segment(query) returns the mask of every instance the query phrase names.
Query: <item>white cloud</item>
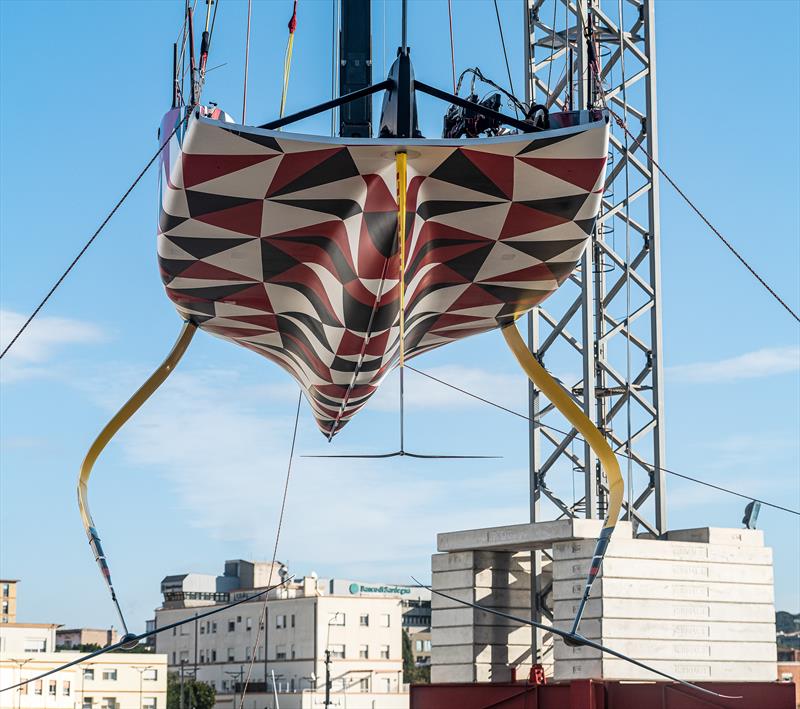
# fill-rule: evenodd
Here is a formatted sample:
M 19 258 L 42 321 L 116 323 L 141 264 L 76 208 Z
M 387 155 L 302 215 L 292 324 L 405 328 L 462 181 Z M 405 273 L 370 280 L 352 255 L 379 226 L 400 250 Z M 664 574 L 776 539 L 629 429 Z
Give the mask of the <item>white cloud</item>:
M 65 346 L 77 344 L 89 344 L 102 341 L 105 337 L 99 327 L 92 324 L 73 319 L 47 316 L 42 316 L 34 319 L 3 359 L 0 371 L 3 383 L 53 375 L 52 361 L 57 355 L 59 350 Z M 0 313 L 0 349 L 5 348 L 27 317 L 13 311 L 2 309 Z
M 507 490 L 526 485 L 525 471 L 509 470 L 503 461 L 437 462 L 411 460 L 365 461 L 302 458 L 323 441 L 304 402 L 278 558 L 301 561 L 312 568 L 335 564 L 337 574 L 354 577 L 374 575 L 377 568 L 386 579 L 403 580 L 409 572 L 424 573 L 435 546 L 436 532 L 524 520 L 528 510 L 523 500 L 508 498 Z M 237 543 L 263 557 L 271 555 L 292 435 L 294 402 L 248 402 L 248 383 L 201 372 L 177 372 L 121 432 L 119 440 L 125 459 L 139 469 L 147 468 L 163 477 L 178 495 L 190 524 L 219 540 Z M 458 488 L 458 505 L 452 504 L 452 494 Z
M 800 347 L 787 346 L 762 349 L 718 361 L 712 361 L 676 366 L 668 368 L 668 375 L 675 381 L 695 383 L 706 383 L 725 382 L 763 377 L 800 371 Z

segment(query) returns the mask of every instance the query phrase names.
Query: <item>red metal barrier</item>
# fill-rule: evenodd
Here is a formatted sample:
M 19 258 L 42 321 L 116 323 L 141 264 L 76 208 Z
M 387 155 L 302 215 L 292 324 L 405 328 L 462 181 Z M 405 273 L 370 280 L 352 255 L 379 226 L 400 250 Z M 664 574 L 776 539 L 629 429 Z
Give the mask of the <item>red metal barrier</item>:
M 511 683 L 449 683 L 411 686 L 410 709 L 795 709 L 795 689 L 792 683 L 697 683 L 702 686 L 724 694 L 743 696 L 738 700 L 724 700 L 700 694 L 678 684 L 666 683 L 629 683 L 589 680 L 581 680 L 568 683 L 537 685 L 523 682 Z

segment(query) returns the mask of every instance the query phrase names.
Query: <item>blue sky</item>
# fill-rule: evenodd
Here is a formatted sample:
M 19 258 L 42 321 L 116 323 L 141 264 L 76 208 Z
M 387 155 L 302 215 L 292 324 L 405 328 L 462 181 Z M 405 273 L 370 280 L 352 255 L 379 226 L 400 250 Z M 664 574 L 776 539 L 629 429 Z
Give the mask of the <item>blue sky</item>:
M 77 469 L 95 434 L 166 353 L 181 325 L 160 284 L 155 261 L 156 174 L 146 177 L 2 366 L 0 576 L 22 579 L 19 619 L 101 627 L 117 621 L 81 530 L 74 493 Z M 2 235 L 0 273 L 4 341 L 46 291 L 156 147 L 156 129 L 170 98 L 171 47 L 181 22 L 181 3 L 15 2 L 0 2 Z M 278 499 L 287 459 L 297 387 L 282 370 L 218 339 L 200 335 L 176 374 L 105 452 L 95 470 L 90 499 L 121 599 L 134 627 L 141 628 L 158 602 L 161 577 L 187 570 L 218 572 L 225 558 L 268 558 L 272 551 Z M 796 310 L 800 302 L 800 256 L 797 2 L 760 2 L 756 18 L 749 3 L 661 1 L 657 7 L 661 163 Z M 662 187 L 662 259 L 668 467 L 798 509 L 800 329 L 741 268 L 667 186 Z M 502 454 L 501 460 L 453 463 L 296 461 L 279 555 L 295 572 L 400 582 L 428 572 L 436 532 L 527 521 L 525 423 L 408 375 L 408 439 L 418 451 Z M 496 332 L 427 354 L 414 365 L 524 411 L 524 380 Z M 254 5 L 248 117 L 261 123 L 276 115 L 290 1 Z M 301 0 L 288 111 L 330 96 L 330 1 Z M 212 53 L 205 98 L 240 116 L 245 2 L 222 1 Z M 445 0 L 411 1 L 409 37 L 419 79 L 447 88 L 451 81 Z M 502 82 L 505 74 L 491 2 L 455 2 L 456 65 L 475 66 Z M 670 527 L 739 526 L 745 501 L 670 478 Z M 759 522 L 775 552 L 777 608 L 799 611 L 799 518 L 763 507 Z M 374 400 L 335 440 L 335 451 L 390 450 L 397 443 L 396 380 L 391 377 Z M 389 64 L 399 39 L 399 2 L 387 2 L 374 4 L 375 77 Z M 522 86 L 521 3 L 500 2 L 517 86 Z M 329 451 L 304 404 L 298 439 L 299 454 Z M 772 33 L 778 26 L 783 40 L 758 53 L 742 42 L 743 28 Z M 438 136 L 443 106 L 421 102 L 423 133 Z M 299 125 L 303 131 L 326 133 L 330 118 L 322 116 Z

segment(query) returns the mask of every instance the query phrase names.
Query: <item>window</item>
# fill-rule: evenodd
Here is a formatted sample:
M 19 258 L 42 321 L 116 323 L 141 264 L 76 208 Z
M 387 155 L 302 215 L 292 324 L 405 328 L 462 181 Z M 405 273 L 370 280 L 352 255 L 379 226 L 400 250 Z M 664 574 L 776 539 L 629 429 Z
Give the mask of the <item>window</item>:
M 330 655 L 332 658 L 345 659 L 345 644 L 331 644 L 329 647 Z
M 245 659 L 246 661 L 250 661 L 251 657 L 251 649 L 249 645 L 246 648 Z
M 415 643 L 415 650 L 418 652 L 422 652 L 423 648 L 423 644 L 422 640 L 416 640 Z
M 42 695 L 42 689 L 43 685 L 42 680 L 36 680 L 34 684 L 34 694 L 37 695 Z
M 200 650 L 199 657 L 199 662 L 202 663 L 200 664 L 205 663 L 205 650 Z
M 293 645 L 291 645 L 291 658 L 293 661 L 296 657 L 295 646 Z
M 103 680 L 113 681 L 117 681 L 117 669 L 109 669 L 107 670 L 103 670 L 102 675 Z
M 157 709 L 157 697 L 144 697 L 142 701 L 142 709 Z
M 228 621 L 228 632 L 234 632 L 235 630 L 235 623 L 233 620 L 229 620 L 231 621 Z
M 215 649 L 211 650 L 211 660 L 212 662 L 216 662 L 217 660 L 217 654 Z
M 359 658 L 364 659 L 368 659 L 369 657 L 369 649 L 368 645 L 360 645 L 359 650 Z
M 293 613 L 291 616 L 291 627 L 294 628 L 295 626 L 295 616 Z
M 7 601 L 2 601 L 2 613 L 6 615 L 8 614 L 9 608 L 9 602 Z
M 344 626 L 346 621 L 345 613 L 338 612 L 333 615 L 330 622 L 330 625 Z
M 148 681 L 156 681 L 158 677 L 158 673 L 157 669 L 153 668 L 149 668 L 144 670 L 143 675 L 143 680 Z
M 286 615 L 276 615 L 276 628 L 287 628 L 286 623 L 287 619 Z
M 218 632 L 217 631 L 217 624 L 216 622 L 212 622 L 211 628 L 211 632 L 214 633 Z
M 390 622 L 391 616 L 388 614 L 381 614 L 381 627 L 390 627 Z
M 359 691 L 364 692 L 369 692 L 369 677 L 364 677 L 359 680 Z
M 294 691 L 295 693 L 295 679 L 293 678 L 290 679 L 289 691 L 293 693 Z
M 390 655 L 390 646 L 388 645 L 382 645 L 381 648 L 380 655 L 381 659 L 389 659 Z
M 389 678 L 383 678 L 384 690 L 387 693 L 391 691 L 391 679 Z
M 56 696 L 57 692 L 57 681 L 53 680 L 49 681 L 48 691 L 48 695 L 51 696 Z
M 188 650 L 181 650 L 180 653 L 179 659 L 180 663 L 184 663 L 188 662 L 189 659 L 189 655 Z
M 83 670 L 83 679 L 86 680 L 94 680 L 94 670 L 88 668 Z
M 205 634 L 205 626 L 202 624 L 200 624 L 199 630 L 200 634 Z
M 359 618 L 359 625 L 365 627 L 369 626 L 369 615 L 367 614 L 362 614 Z
M 174 650 L 172 653 L 172 663 L 170 664 L 175 665 L 176 663 L 176 653 Z
M 47 652 L 47 640 L 39 638 L 25 638 L 23 648 L 24 652 L 28 653 Z
M 235 661 L 235 649 L 233 648 L 228 648 L 227 651 L 227 659 L 230 663 L 231 662 Z
M 63 696 L 70 696 L 71 687 L 70 686 L 70 681 L 68 680 L 64 680 L 62 684 L 62 692 Z
M 236 621 L 237 623 L 241 623 L 242 621 L 242 616 L 237 616 Z
M 426 651 L 431 651 L 432 647 L 431 642 L 431 640 L 424 640 L 423 643 L 423 649 Z
M 103 697 L 101 704 L 101 709 L 116 709 L 116 697 Z
M 86 697 L 87 696 L 83 697 L 82 705 L 82 709 L 92 709 L 93 701 L 93 697 L 90 696 Z
M 10 587 L 8 583 L 4 583 L 2 586 L 2 593 L 3 597 L 9 597 L 10 593 Z
M 276 648 L 275 660 L 286 660 L 286 645 L 277 645 Z
M 251 631 L 253 626 L 252 619 L 251 617 L 247 617 L 246 620 L 246 629 L 247 631 Z

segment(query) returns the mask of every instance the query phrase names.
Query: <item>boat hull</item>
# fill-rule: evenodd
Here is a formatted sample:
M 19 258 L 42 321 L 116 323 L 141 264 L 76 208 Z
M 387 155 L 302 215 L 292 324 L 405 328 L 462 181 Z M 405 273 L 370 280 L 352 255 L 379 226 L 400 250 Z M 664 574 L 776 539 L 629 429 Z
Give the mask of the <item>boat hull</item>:
M 399 359 L 400 317 L 400 270 L 396 152 L 408 153 L 404 358 L 507 324 L 551 295 L 574 269 L 587 244 L 600 205 L 608 140 L 607 114 L 586 112 L 583 124 L 534 134 L 465 140 L 376 140 L 324 138 L 257 129 L 193 115 L 163 150 L 158 248 L 160 272 L 168 295 L 183 318 L 192 320 L 202 329 L 261 354 L 285 368 L 303 387 L 322 431 L 331 437 L 362 407 Z M 165 116 L 161 134 L 169 134 L 181 118 L 174 110 Z

